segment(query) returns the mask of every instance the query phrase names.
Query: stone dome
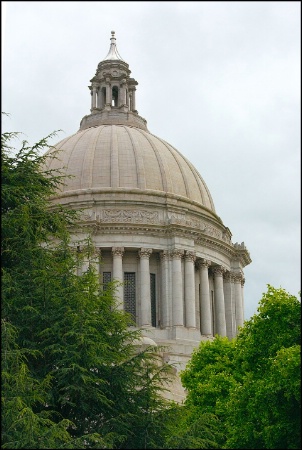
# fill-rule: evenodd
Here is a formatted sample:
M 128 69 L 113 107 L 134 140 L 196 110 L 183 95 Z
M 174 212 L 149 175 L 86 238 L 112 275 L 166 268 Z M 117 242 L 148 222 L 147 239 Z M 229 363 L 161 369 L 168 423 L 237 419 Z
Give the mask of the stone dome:
M 204 207 L 215 213 L 214 204 L 207 186 L 194 166 L 178 151 L 165 141 L 138 127 L 130 126 L 126 124 L 101 125 L 81 130 L 73 135 L 64 139 L 54 147 L 58 150 L 57 159 L 50 159 L 48 169 L 65 168 L 66 175 L 71 175 L 62 189 L 64 196 L 77 192 L 79 194 L 91 190 L 96 193 L 109 190 L 139 190 L 152 194 L 155 190 L 160 195 L 167 195 L 171 197 L 181 197 Z

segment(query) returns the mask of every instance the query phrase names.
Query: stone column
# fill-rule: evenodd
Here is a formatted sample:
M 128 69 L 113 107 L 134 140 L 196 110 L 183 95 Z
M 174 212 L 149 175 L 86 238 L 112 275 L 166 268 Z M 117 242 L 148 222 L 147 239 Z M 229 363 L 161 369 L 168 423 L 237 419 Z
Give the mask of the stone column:
M 101 105 L 101 109 L 103 109 L 105 107 L 106 103 L 106 85 L 102 84 L 100 90 Z
M 95 109 L 96 105 L 96 93 L 97 89 L 96 86 L 93 86 L 92 91 L 92 109 Z
M 209 265 L 210 267 L 211 261 L 204 259 L 198 260 L 198 265 L 200 276 L 200 303 L 201 325 L 201 335 L 209 335 L 213 334 L 212 327 L 212 323 L 211 306 L 209 285 L 208 270 Z
M 241 284 L 242 280 L 242 276 L 241 272 L 233 272 L 234 278 L 235 303 L 235 307 L 236 327 L 236 334 L 237 334 L 239 326 L 243 326 L 243 318 L 242 297 L 242 289 Z
M 141 248 L 138 253 L 140 258 L 140 287 L 141 309 L 141 326 L 151 326 L 152 323 L 151 318 L 151 307 L 150 284 L 150 278 L 149 259 L 153 249 L 145 248 Z
M 97 108 L 100 109 L 101 109 L 101 104 L 102 96 L 101 87 L 99 86 L 97 90 Z
M 225 269 L 221 266 L 217 266 L 213 269 L 214 275 L 214 294 L 215 310 L 215 314 L 216 334 L 225 337 L 226 334 L 225 305 L 223 285 L 223 274 Z
M 244 305 L 244 290 L 245 278 L 243 272 L 242 274 L 241 287 L 242 287 L 241 291 L 242 299 L 242 319 L 244 323 L 244 310 L 245 312 Z
M 108 105 L 112 106 L 112 95 L 110 82 L 106 80 L 106 103 L 107 107 Z
M 114 280 L 118 281 L 118 285 L 115 292 L 116 292 L 116 297 L 118 302 L 118 306 L 119 310 L 124 308 L 123 301 L 123 295 L 124 291 L 123 284 L 123 272 L 122 259 L 124 252 L 124 248 L 122 247 L 114 247 L 112 248 L 113 260 L 113 280 Z
M 91 96 L 91 112 L 93 108 L 93 91 L 92 88 L 90 92 Z
M 161 314 L 160 321 L 162 329 L 163 328 L 170 326 L 169 307 L 169 266 L 168 268 L 169 262 L 169 251 L 163 251 L 160 253 L 161 265 L 161 310 L 160 308 Z
M 226 329 L 227 336 L 230 340 L 231 339 L 235 336 L 234 333 L 234 314 L 233 316 L 234 308 L 233 301 L 232 276 L 230 272 L 229 271 L 224 273 L 224 287 L 225 307 Z
M 185 304 L 186 326 L 188 328 L 196 328 L 196 319 L 195 298 L 195 281 L 194 266 L 194 262 L 196 258 L 194 252 L 186 251 L 185 256 Z
M 184 314 L 182 292 L 183 288 L 182 284 L 182 280 L 181 259 L 183 254 L 183 250 L 175 249 L 171 252 L 172 260 L 172 326 L 184 326 Z
M 133 88 L 132 93 L 132 111 L 136 111 L 136 99 L 135 94 L 136 88 Z
M 125 94 L 126 96 L 125 81 L 127 80 L 122 80 L 122 82 L 120 86 L 120 91 L 119 102 L 119 106 L 122 106 L 126 104 Z

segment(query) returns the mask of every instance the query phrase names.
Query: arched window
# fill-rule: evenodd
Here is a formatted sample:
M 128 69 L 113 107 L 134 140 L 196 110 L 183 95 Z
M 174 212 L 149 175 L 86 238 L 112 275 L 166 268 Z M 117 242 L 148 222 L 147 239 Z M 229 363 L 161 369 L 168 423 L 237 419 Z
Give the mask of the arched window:
M 112 91 L 112 106 L 117 107 L 118 105 L 118 95 L 119 93 L 118 88 L 117 86 L 113 86 Z

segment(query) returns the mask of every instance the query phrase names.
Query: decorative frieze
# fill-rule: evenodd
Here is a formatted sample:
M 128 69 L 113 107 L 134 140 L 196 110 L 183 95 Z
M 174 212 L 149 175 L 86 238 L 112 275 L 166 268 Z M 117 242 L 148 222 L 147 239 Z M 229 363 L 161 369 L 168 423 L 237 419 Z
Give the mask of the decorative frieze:
M 158 212 L 153 212 L 145 210 L 108 210 L 103 210 L 101 215 L 100 222 L 136 223 L 149 223 L 154 224 L 159 223 L 159 216 Z
M 159 213 L 155 211 L 124 209 L 106 209 L 97 214 L 95 211 L 87 210 L 82 214 L 82 220 L 89 221 L 96 221 L 100 223 L 148 223 L 158 225 L 178 225 L 190 227 L 202 232 L 207 235 L 224 241 L 231 244 L 229 233 L 223 232 L 219 229 L 201 220 L 192 217 L 188 217 L 184 214 L 176 213 L 168 213 L 168 217 L 166 223 L 160 219 Z
M 194 240 L 195 245 L 201 245 L 222 253 L 232 259 L 238 259 L 243 267 L 247 265 L 250 260 L 248 252 L 241 243 L 234 246 L 226 237 L 230 235 L 227 229 L 224 235 L 218 230 L 204 222 L 203 224 L 199 221 L 199 228 L 180 226 L 181 214 L 178 215 L 177 224 L 164 227 L 165 223 L 160 212 L 154 212 L 146 210 L 108 209 L 98 211 L 86 210 L 82 217 L 83 221 L 82 226 L 85 228 L 92 227 L 91 234 L 96 235 L 101 232 L 103 234 L 148 234 L 166 237 L 180 236 Z M 152 228 L 147 227 L 152 224 Z

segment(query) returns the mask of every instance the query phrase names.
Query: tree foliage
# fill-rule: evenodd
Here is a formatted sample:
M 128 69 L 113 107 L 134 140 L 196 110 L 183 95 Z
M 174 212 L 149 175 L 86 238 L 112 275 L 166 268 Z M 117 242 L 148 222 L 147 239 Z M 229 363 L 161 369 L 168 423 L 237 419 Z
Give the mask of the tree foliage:
M 258 312 L 241 328 L 237 338 L 231 341 L 217 336 L 213 342 L 202 342 L 194 353 L 190 362 L 182 374 L 183 385 L 188 391 L 186 407 L 199 411 L 199 414 L 209 413 L 214 414 L 220 424 L 219 430 L 223 439 L 219 441 L 222 448 L 240 448 L 253 449 L 278 448 L 289 449 L 300 448 L 301 441 L 300 356 L 300 323 L 301 305 L 299 300 L 282 289 L 276 289 L 269 285 L 259 305 Z
M 258 309 L 258 313 L 246 322 L 237 338 L 234 364 L 242 370 L 242 380 L 231 392 L 228 407 L 227 427 L 229 431 L 227 445 L 231 448 L 300 448 L 301 440 L 301 417 L 300 376 L 301 362 L 300 357 L 301 341 L 301 305 L 299 300 L 281 288 L 277 289 L 269 285 L 267 291 L 263 296 Z

